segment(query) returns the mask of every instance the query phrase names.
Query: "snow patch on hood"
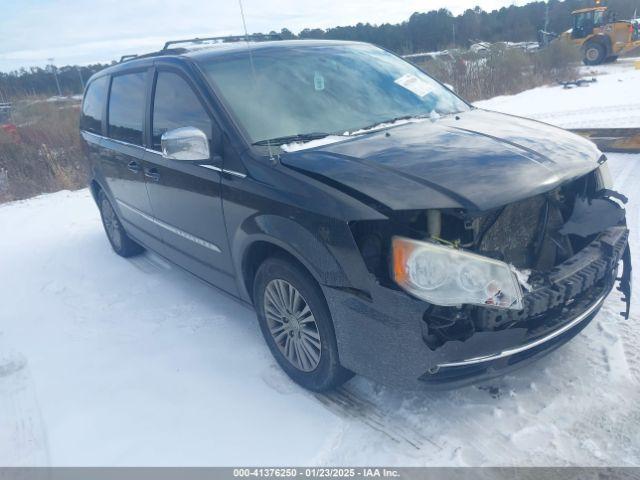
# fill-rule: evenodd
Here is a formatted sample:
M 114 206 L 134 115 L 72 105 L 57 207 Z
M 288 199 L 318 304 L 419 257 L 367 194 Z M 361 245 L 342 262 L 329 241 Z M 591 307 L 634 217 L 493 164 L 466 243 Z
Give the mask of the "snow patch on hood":
M 347 139 L 350 136 L 346 135 L 330 135 L 323 138 L 313 140 L 306 142 L 294 142 L 287 144 L 282 145 L 281 148 L 286 152 L 293 152 L 317 147 L 334 143 Z
M 374 132 L 382 129 L 413 123 L 420 123 L 429 120 L 436 120 L 441 117 L 437 113 L 432 112 L 436 114 L 429 117 L 415 117 L 407 119 L 397 120 L 393 122 L 389 122 L 381 123 L 377 125 L 365 129 L 361 129 L 351 132 L 345 132 L 345 135 L 357 135 Z
M 332 135 L 319 139 L 303 142 L 294 142 L 282 145 L 281 148 L 286 152 L 294 152 L 331 144 L 345 140 L 351 137 L 374 132 L 384 129 L 414 123 L 419 123 L 431 120 L 434 121 L 440 118 L 440 115 L 433 111 L 431 117 L 416 117 L 388 122 L 381 123 L 374 126 L 353 131 L 347 131 L 340 135 Z

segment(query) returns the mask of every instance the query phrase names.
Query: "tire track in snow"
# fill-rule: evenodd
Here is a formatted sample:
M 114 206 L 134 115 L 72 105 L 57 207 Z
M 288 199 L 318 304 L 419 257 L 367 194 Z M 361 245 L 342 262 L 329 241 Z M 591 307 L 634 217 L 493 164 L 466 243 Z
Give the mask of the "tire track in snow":
M 360 422 L 390 439 L 398 444 L 405 445 L 419 451 L 427 443 L 441 451 L 442 447 L 435 442 L 407 424 L 399 424 L 397 419 L 391 419 L 389 415 L 369 399 L 351 391 L 346 387 L 340 387 L 332 392 L 314 395 L 323 405 L 336 414 L 342 417 L 348 417 Z
M 7 466 L 46 466 L 50 464 L 50 458 L 46 432 L 35 393 L 26 358 L 20 354 L 6 348 L 0 333 L 0 465 Z
M 158 274 L 172 269 L 172 266 L 166 261 L 154 253 L 147 251 L 142 255 L 131 258 L 127 260 L 135 267 L 145 274 Z

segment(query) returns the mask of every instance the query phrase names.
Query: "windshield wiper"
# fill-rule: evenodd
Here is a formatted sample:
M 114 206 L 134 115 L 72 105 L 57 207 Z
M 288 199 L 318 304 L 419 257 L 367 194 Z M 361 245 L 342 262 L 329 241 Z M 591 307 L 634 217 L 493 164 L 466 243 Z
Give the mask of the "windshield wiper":
M 358 128 L 348 131 L 349 134 L 352 135 L 356 132 L 368 133 L 367 131 L 375 128 L 381 125 L 386 124 L 391 124 L 399 121 L 406 120 L 424 118 L 426 118 L 430 115 L 405 115 L 396 117 L 382 121 L 379 121 L 370 125 L 364 127 Z
M 295 142 L 305 142 L 319 139 L 324 138 L 330 135 L 330 133 L 318 132 L 311 132 L 313 133 L 298 134 L 274 138 L 272 139 L 258 141 L 252 144 L 255 145 L 261 146 L 272 145 L 278 146 L 282 145 Z

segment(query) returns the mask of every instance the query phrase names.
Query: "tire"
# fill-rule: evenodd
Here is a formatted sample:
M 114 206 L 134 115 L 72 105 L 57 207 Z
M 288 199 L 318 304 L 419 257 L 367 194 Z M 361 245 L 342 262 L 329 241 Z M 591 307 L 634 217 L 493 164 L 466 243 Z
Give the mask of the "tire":
M 610 56 L 605 59 L 604 62 L 605 63 L 613 63 L 617 61 L 618 60 L 618 56 L 617 56 L 613 55 L 615 56 Z
M 583 60 L 584 64 L 589 66 L 598 65 L 604 62 L 606 57 L 606 48 L 600 43 L 593 42 L 588 44 L 584 48 L 584 56 Z
M 305 388 L 317 392 L 330 390 L 342 384 L 352 377 L 353 373 L 342 367 L 339 362 L 337 344 L 332 319 L 325 299 L 319 286 L 309 273 L 296 264 L 283 257 L 271 257 L 264 261 L 256 273 L 253 292 L 254 302 L 261 330 L 268 346 L 279 365 L 293 381 Z
M 125 231 L 113 207 L 104 192 L 100 191 L 98 197 L 99 208 L 104 229 L 108 239 L 114 251 L 119 255 L 126 258 L 141 254 L 145 249 L 129 237 Z

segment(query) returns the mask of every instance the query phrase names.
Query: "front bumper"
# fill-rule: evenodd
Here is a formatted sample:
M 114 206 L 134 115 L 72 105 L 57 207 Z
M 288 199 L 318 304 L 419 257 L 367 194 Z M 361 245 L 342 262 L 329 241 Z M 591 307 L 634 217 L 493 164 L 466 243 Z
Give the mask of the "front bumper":
M 595 317 L 617 280 L 621 283 L 620 291 L 630 291 L 631 266 L 628 245 L 628 230 L 623 227 L 614 227 L 603 232 L 589 245 L 550 274 L 550 286 L 525 294 L 525 309 L 510 327 L 492 331 L 477 331 L 467 340 L 451 340 L 435 348 L 430 348 L 425 341 L 429 328 L 429 305 L 402 292 L 377 285 L 371 292 L 371 300 L 348 291 L 327 287 L 323 289 L 333 316 L 341 364 L 355 372 L 386 384 L 407 387 L 452 388 L 493 378 L 525 365 L 562 345 L 582 330 Z M 623 266 L 622 278 L 617 279 L 618 266 L 622 259 Z

